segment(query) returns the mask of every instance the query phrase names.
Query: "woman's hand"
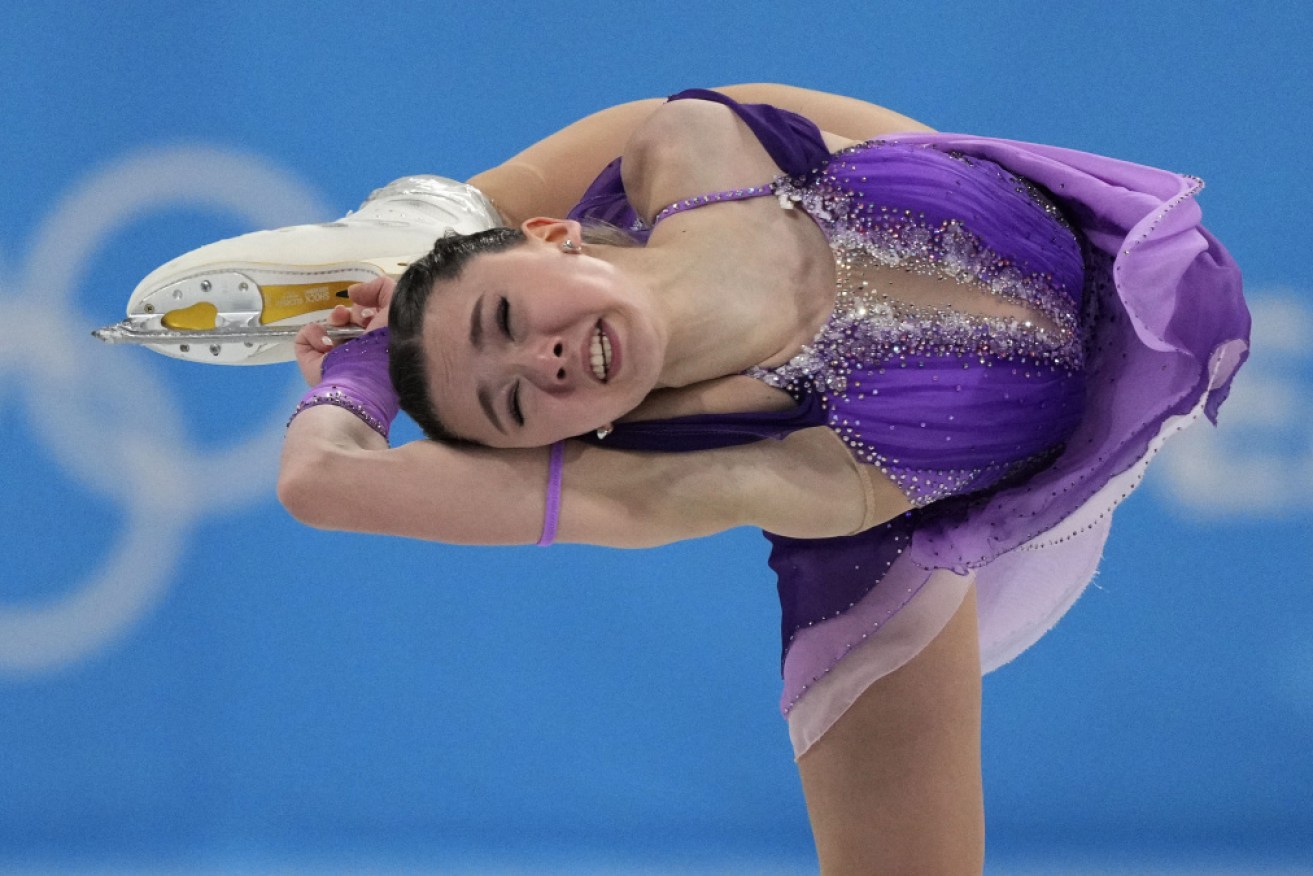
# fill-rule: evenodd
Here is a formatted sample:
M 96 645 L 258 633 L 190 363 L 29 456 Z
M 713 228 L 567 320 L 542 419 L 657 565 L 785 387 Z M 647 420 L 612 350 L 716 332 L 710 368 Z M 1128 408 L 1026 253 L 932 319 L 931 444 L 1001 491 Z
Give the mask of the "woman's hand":
M 369 310 L 374 312 L 371 317 L 372 321 L 365 325 L 370 330 L 381 328 L 387 324 L 387 314 L 397 281 L 393 278 L 385 275 L 365 283 L 356 284 L 348 288 L 347 292 L 352 304 L 353 315 Z
M 396 281 L 385 275 L 365 283 L 355 284 L 346 290 L 352 305 L 337 305 L 328 317 L 328 325 L 335 326 L 357 325 L 368 331 L 382 328 L 387 325 L 387 314 Z M 323 324 L 312 323 L 302 327 L 295 340 L 295 354 L 297 363 L 308 385 L 317 385 L 321 379 L 322 359 L 335 346 Z

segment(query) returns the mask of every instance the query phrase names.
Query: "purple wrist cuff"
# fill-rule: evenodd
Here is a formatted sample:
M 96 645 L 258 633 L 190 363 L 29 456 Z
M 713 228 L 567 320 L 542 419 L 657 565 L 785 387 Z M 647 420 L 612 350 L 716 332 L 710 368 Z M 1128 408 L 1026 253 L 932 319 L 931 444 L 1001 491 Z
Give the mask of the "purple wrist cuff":
M 398 398 L 391 384 L 388 369 L 388 346 L 390 334 L 386 327 L 363 335 L 334 348 L 323 359 L 321 382 L 302 397 L 288 422 L 306 409 L 323 404 L 330 404 L 344 409 L 356 416 L 386 439 L 399 409 Z
M 549 477 L 546 498 L 546 505 L 542 533 L 536 545 L 542 547 L 549 546 L 554 542 L 559 521 L 565 442 L 559 441 L 551 445 L 549 459 Z

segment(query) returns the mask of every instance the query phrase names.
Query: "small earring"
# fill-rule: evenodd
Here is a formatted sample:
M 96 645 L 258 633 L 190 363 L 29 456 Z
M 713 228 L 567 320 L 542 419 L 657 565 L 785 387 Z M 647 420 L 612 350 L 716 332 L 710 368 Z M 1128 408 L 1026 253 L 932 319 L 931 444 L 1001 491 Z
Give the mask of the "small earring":
M 571 240 L 567 238 L 561 246 L 561 251 L 568 253 L 576 253 L 580 251 L 580 247 Z
M 598 440 L 603 440 L 612 433 L 613 427 L 609 426 L 605 426 L 597 429 L 595 433 Z

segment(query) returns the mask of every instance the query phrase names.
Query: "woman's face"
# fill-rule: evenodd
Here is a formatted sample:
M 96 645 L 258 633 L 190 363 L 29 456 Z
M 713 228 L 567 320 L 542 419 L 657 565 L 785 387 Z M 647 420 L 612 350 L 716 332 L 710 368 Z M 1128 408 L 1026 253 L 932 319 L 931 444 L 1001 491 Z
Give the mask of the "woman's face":
M 657 384 L 665 342 L 639 289 L 627 285 L 622 274 L 605 261 L 531 237 L 528 242 L 507 251 L 476 256 L 466 265 L 458 280 L 445 282 L 431 295 L 424 326 L 431 400 L 440 419 L 455 435 L 493 447 L 536 447 L 598 429 L 636 408 Z

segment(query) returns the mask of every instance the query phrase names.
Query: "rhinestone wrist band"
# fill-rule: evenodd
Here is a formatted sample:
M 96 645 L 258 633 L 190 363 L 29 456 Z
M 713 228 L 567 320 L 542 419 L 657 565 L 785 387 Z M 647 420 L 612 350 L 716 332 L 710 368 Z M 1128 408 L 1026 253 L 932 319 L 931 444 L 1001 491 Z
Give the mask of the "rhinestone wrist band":
M 323 360 L 321 382 L 302 397 L 288 422 L 308 408 L 324 404 L 334 405 L 350 412 L 386 439 L 399 409 L 398 397 L 390 382 L 388 367 L 388 346 L 390 335 L 387 327 L 360 336 L 332 349 Z

